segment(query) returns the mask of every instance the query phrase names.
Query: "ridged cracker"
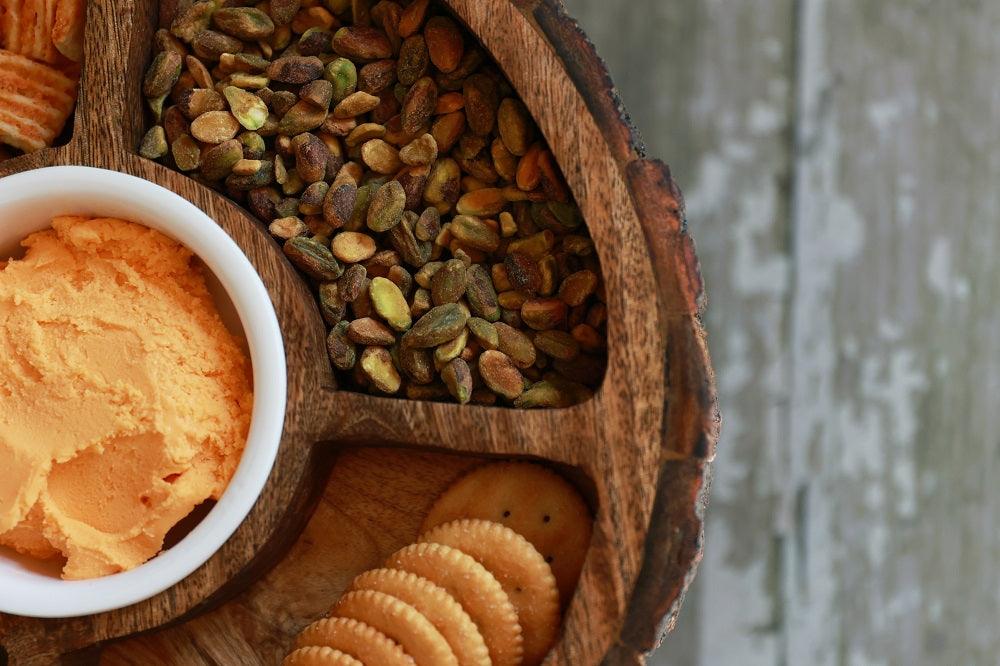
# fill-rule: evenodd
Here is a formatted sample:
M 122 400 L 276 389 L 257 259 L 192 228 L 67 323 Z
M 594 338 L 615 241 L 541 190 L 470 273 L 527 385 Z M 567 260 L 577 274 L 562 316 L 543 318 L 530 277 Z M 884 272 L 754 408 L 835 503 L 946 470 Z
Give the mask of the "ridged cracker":
M 282 661 L 280 666 L 366 666 L 368 665 L 339 650 L 327 647 L 317 646 L 310 646 L 297 649 L 288 654 Z
M 560 604 L 559 591 L 550 566 L 532 544 L 512 529 L 496 522 L 478 519 L 461 519 L 434 527 L 419 537 L 419 541 L 443 544 L 461 550 L 480 562 L 499 581 L 516 609 L 523 636 L 523 666 L 538 666 L 554 643 L 560 623 Z
M 51 34 L 52 41 L 56 49 L 64 56 L 73 62 L 81 62 L 83 57 L 85 19 L 86 15 L 86 0 L 56 0 L 56 8 L 54 21 Z
M 348 654 L 366 664 L 379 664 L 383 666 L 412 666 L 413 662 L 400 645 L 377 629 L 354 618 L 338 617 L 327 617 L 316 621 L 304 628 L 296 638 L 295 647 L 324 646 L 336 649 Z
M 25 151 L 38 150 L 51 144 L 61 131 L 75 104 L 77 92 L 77 81 L 58 70 L 9 51 L 0 49 L 0 142 Z
M 64 61 L 52 40 L 52 30 L 56 20 L 56 0 L 3 0 L 0 4 L 0 47 L 34 60 L 51 64 L 58 64 Z
M 411 605 L 421 613 L 441 632 L 452 648 L 460 666 L 492 666 L 487 646 L 475 623 L 462 607 L 445 589 L 418 575 L 399 569 L 382 568 L 364 572 L 353 580 L 347 590 L 375 590 L 391 595 Z
M 405 570 L 425 578 L 444 589 L 461 604 L 478 628 L 488 648 L 494 666 L 519 666 L 523 653 L 522 633 L 515 609 L 502 586 L 490 572 L 473 558 L 457 549 L 439 544 L 425 543 L 416 543 L 397 551 L 386 562 L 385 567 Z
M 370 625 L 398 643 L 408 655 L 412 657 L 416 666 L 458 666 L 457 660 L 449 644 L 431 622 L 412 606 L 394 597 L 381 592 L 366 590 L 347 592 L 331 609 L 330 616 L 350 617 Z
M 432 506 L 421 528 L 421 533 L 441 524 L 464 518 L 477 518 L 494 521 L 506 525 L 525 538 L 540 552 L 552 568 L 560 593 L 562 604 L 567 604 L 574 590 L 590 543 L 592 518 L 588 507 L 576 489 L 562 476 L 539 464 L 523 462 L 500 462 L 487 464 L 473 470 L 453 483 Z

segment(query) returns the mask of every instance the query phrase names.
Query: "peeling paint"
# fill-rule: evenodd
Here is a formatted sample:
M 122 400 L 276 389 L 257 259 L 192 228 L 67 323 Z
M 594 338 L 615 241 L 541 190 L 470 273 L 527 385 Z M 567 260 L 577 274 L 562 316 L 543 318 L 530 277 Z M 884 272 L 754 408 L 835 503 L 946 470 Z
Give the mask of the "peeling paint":
M 765 37 L 761 42 L 761 50 L 768 57 L 776 60 L 781 58 L 784 53 L 784 47 L 782 41 L 774 37 Z
M 755 101 L 749 108 L 747 114 L 747 127 L 751 133 L 759 135 L 772 133 L 778 131 L 785 125 L 786 121 L 785 115 L 783 109 L 776 107 L 768 102 L 760 101 Z
M 899 118 L 903 112 L 902 105 L 898 99 L 889 99 L 870 103 L 866 109 L 868 120 L 875 128 L 877 132 L 881 135 L 888 133 L 892 126 Z
M 732 360 L 718 372 L 718 386 L 721 391 L 731 394 L 736 394 L 751 384 L 756 378 L 750 355 L 750 342 L 744 330 L 735 329 L 726 333 L 725 338 L 726 356 Z
M 955 275 L 952 258 L 951 241 L 948 237 L 937 237 L 932 243 L 925 271 L 925 278 L 929 287 L 938 297 L 947 299 L 953 297 L 963 300 L 968 299 L 971 289 L 968 279 Z
M 628 102 L 648 106 L 641 127 L 681 180 L 710 298 L 707 319 L 724 423 L 707 525 L 705 557 L 676 631 L 647 663 L 710 666 L 906 666 L 927 663 L 966 665 L 996 663 L 1000 648 L 994 618 L 1000 603 L 1000 503 L 989 490 L 1000 476 L 1000 300 L 1000 150 L 1000 89 L 994 83 L 1000 67 L 1000 2 L 927 0 L 676 0 L 639 0 L 630 5 L 628 27 L 612 21 L 596 26 L 599 52 L 637 55 L 614 73 Z M 597 0 L 568 0 L 571 5 L 610 6 Z M 656 62 L 638 44 L 655 46 Z
M 706 549 L 703 565 L 712 569 L 714 575 L 704 581 L 702 593 L 710 599 L 729 599 L 730 603 L 708 606 L 701 622 L 712 630 L 702 635 L 700 643 L 701 663 L 708 665 L 775 666 L 778 662 L 776 643 L 765 633 L 773 615 L 772 601 L 764 595 L 742 596 L 737 604 L 732 597 L 733 590 L 762 589 L 767 586 L 767 573 L 764 561 L 758 560 L 750 567 L 734 569 L 719 561 L 720 556 L 741 545 L 734 541 L 732 532 L 721 523 L 709 523 L 705 541 L 712 543 L 713 549 Z M 667 663 L 672 663 L 667 655 L 663 655 Z
M 707 219 L 725 199 L 733 167 L 729 161 L 718 155 L 707 154 L 700 162 L 697 175 L 694 180 L 692 185 L 688 187 L 685 193 L 685 202 L 689 219 Z
M 739 215 L 733 226 L 734 252 L 733 260 L 735 265 L 731 278 L 735 292 L 748 296 L 764 294 L 781 295 L 786 292 L 789 278 L 789 258 L 783 254 L 761 252 L 760 248 L 766 244 L 760 238 L 772 231 L 777 214 L 777 193 L 773 186 L 764 185 L 759 189 L 747 192 L 741 201 Z

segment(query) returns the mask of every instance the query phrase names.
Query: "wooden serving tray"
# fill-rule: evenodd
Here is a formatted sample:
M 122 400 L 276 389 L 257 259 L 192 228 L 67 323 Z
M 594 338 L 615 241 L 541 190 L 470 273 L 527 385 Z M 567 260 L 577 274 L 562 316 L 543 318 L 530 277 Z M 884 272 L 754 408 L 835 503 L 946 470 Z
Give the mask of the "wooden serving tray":
M 88 7 L 85 66 L 71 140 L 66 145 L 0 163 L 0 176 L 51 165 L 76 164 L 114 169 L 153 181 L 183 195 L 217 221 L 241 246 L 266 283 L 283 332 L 288 365 L 288 402 L 282 446 L 264 493 L 244 524 L 219 552 L 191 576 L 152 599 L 118 611 L 57 621 L 0 615 L 0 660 L 15 665 L 61 663 L 156 664 L 276 664 L 305 624 L 323 614 L 354 574 L 380 564 L 389 553 L 412 540 L 433 497 L 465 470 L 487 457 L 542 459 L 565 472 L 583 490 L 595 513 L 593 538 L 576 593 L 567 610 L 560 639 L 546 664 L 638 664 L 671 625 L 701 555 L 703 517 L 718 426 L 715 388 L 700 317 L 704 293 L 693 246 L 686 230 L 682 200 L 665 164 L 643 158 L 602 62 L 557 0 L 442 0 L 496 59 L 535 118 L 564 173 L 596 243 L 607 291 L 609 359 L 605 380 L 592 400 L 572 408 L 532 411 L 402 400 L 337 390 L 325 350 L 325 330 L 313 295 L 259 221 L 223 196 L 136 154 L 146 124 L 140 90 L 156 24 L 157 0 L 95 0 Z

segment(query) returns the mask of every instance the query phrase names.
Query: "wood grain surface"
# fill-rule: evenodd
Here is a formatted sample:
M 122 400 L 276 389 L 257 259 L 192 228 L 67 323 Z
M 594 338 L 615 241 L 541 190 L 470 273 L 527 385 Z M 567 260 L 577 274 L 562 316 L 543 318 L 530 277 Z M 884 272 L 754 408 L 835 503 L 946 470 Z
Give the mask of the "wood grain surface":
M 392 548 L 413 537 L 423 509 L 456 473 L 484 457 L 531 457 L 559 467 L 579 484 L 595 512 L 594 535 L 576 595 L 567 610 L 562 633 L 548 664 L 638 663 L 672 622 L 701 554 L 702 521 L 718 424 L 712 375 L 700 319 L 703 295 L 697 260 L 685 229 L 683 201 L 664 164 L 641 160 L 600 61 L 556 2 L 445 2 L 494 56 L 536 118 L 573 191 L 596 243 L 608 296 L 610 351 L 606 380 L 592 400 L 569 409 L 530 411 L 405 401 L 336 390 L 323 343 L 324 330 L 313 298 L 258 222 L 214 192 L 134 154 L 144 126 L 138 87 L 147 62 L 156 12 L 155 1 L 108 0 L 89 3 L 86 59 L 79 108 L 69 145 L 0 163 L 0 176 L 52 164 L 81 164 L 115 169 L 143 177 L 181 193 L 219 222 L 242 246 L 268 286 L 284 335 L 289 372 L 289 402 L 281 451 L 265 492 L 247 521 L 219 553 L 193 575 L 155 598 L 116 612 L 59 621 L 0 616 L 0 641 L 14 665 L 49 663 L 70 650 L 79 662 L 206 664 L 269 662 L 332 597 L 355 572 L 377 565 Z M 319 573 L 297 565 L 315 555 Z M 113 642 L 166 625 L 165 630 Z
M 706 318 L 725 421 L 706 527 L 705 556 L 675 629 L 647 662 L 658 666 L 903 665 L 1000 664 L 996 620 L 1000 599 L 997 471 L 1000 430 L 995 397 L 1000 358 L 999 225 L 996 74 L 1000 61 L 996 37 L 1000 16 L 997 3 L 827 0 L 637 0 L 628 3 L 564 0 L 600 51 L 652 155 L 667 156 L 684 192 L 710 298 Z

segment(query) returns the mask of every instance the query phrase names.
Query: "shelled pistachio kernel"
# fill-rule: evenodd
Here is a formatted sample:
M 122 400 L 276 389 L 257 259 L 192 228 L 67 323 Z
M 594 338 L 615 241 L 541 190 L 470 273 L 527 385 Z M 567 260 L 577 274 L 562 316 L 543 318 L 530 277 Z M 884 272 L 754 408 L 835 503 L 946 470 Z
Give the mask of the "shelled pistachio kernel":
M 349 387 L 388 392 L 356 362 L 365 347 L 385 349 L 400 378 L 399 394 L 417 398 L 527 407 L 565 405 L 584 399 L 600 379 L 606 352 L 607 307 L 594 247 L 553 158 L 523 104 L 470 36 L 426 2 L 417 14 L 393 0 L 372 3 L 337 0 L 323 4 L 276 0 L 245 9 L 204 2 L 181 6 L 158 45 L 181 56 L 181 72 L 164 95 L 148 99 L 159 125 L 144 138 L 142 153 L 191 173 L 248 206 L 283 244 L 290 259 L 316 283 L 321 312 L 331 330 L 328 352 Z M 502 352 L 519 372 L 522 385 L 496 383 L 496 356 L 486 356 L 487 376 L 493 378 L 495 392 L 484 382 L 480 366 L 486 351 Z M 353 323 L 384 331 L 379 339 L 366 338 L 352 356 L 344 340 Z M 225 112 L 237 123 L 234 137 L 208 121 L 208 112 Z M 150 81 L 170 73 L 165 55 Z M 353 26 L 352 13 L 370 5 L 363 21 Z M 394 330 L 387 317 L 403 329 L 403 310 L 411 320 L 410 329 Z M 217 53 L 224 43 L 234 51 Z

